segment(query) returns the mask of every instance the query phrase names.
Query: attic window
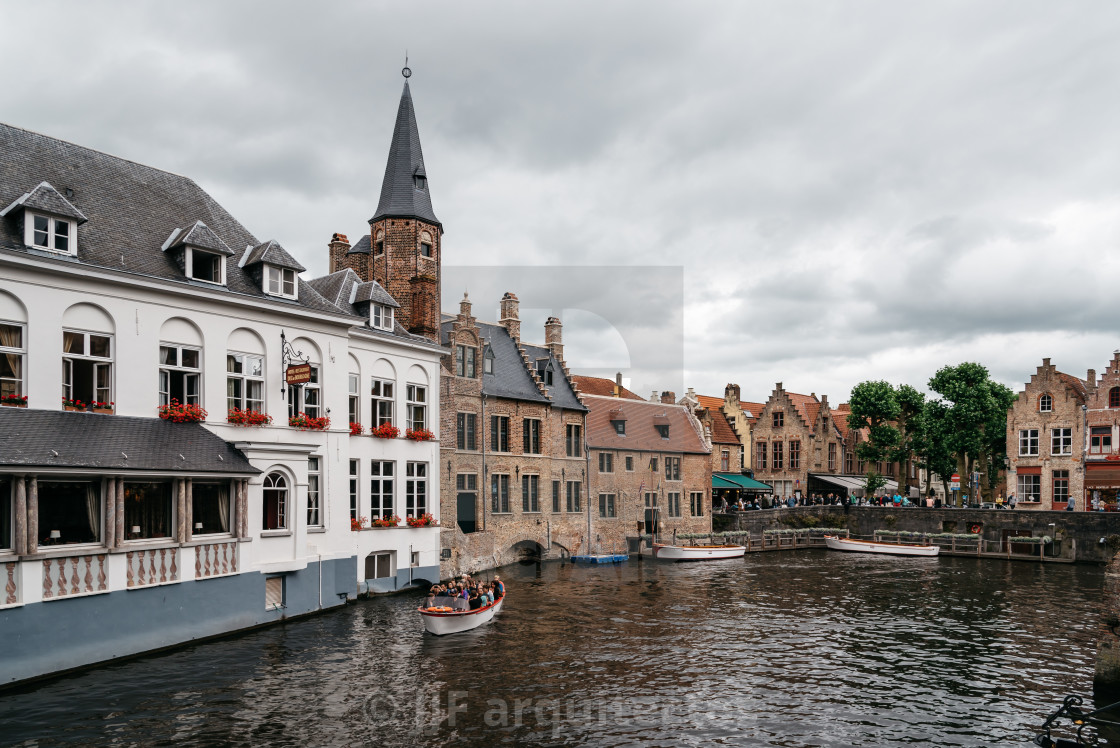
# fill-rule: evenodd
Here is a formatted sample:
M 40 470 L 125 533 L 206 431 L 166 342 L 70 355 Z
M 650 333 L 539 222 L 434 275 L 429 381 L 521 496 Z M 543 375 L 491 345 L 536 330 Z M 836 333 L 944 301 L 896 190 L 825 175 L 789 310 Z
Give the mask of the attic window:
M 662 439 L 669 439 L 669 425 L 665 424 L 666 425 L 656 425 L 655 427 L 659 434 Z
M 611 423 L 615 430 L 617 435 L 621 436 L 625 435 L 626 421 L 624 420 L 612 420 Z
M 265 292 L 271 295 L 296 299 L 296 274 L 295 269 L 266 266 L 266 281 Z
M 414 185 L 415 189 L 420 190 L 426 189 L 426 177 L 422 174 L 414 174 Z
M 540 359 L 537 363 L 538 374 L 544 384 L 547 386 L 553 385 L 553 373 L 552 368 L 548 359 Z
M 371 304 L 371 326 L 377 329 L 388 330 L 393 330 L 393 308 L 386 305 L 378 304 Z
M 483 351 L 483 372 L 486 374 L 494 374 L 494 363 L 495 355 L 491 347 L 487 344 Z
M 189 246 L 186 251 L 186 270 L 188 277 L 197 280 L 211 283 L 224 285 L 225 257 L 219 254 L 203 251 Z
M 1039 400 L 1039 412 L 1052 412 L 1052 397 L 1048 394 L 1043 394 Z
M 31 213 L 27 213 L 25 220 L 25 242 L 28 246 L 69 255 L 76 255 L 76 227 L 74 221 L 62 218 Z

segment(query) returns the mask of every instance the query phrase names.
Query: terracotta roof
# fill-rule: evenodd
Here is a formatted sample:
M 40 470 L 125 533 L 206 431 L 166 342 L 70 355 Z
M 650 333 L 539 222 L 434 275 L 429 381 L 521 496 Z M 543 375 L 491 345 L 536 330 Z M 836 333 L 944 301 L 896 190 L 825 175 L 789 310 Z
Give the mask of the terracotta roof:
M 720 411 L 724 404 L 724 399 L 710 396 L 697 395 L 696 398 L 700 407 L 715 411 Z
M 718 410 L 708 410 L 711 415 L 712 427 L 712 431 L 711 435 L 713 443 L 730 444 L 740 444 L 739 440 L 734 430 L 724 414 Z
M 786 394 L 810 429 L 814 429 L 820 408 L 820 403 L 815 396 L 807 396 L 790 392 L 786 392 Z
M 590 448 L 642 451 L 709 454 L 709 450 L 705 446 L 685 407 L 671 404 L 653 403 L 640 399 L 619 398 L 599 396 L 585 396 L 585 403 L 590 409 L 587 418 L 587 438 Z M 626 415 L 626 435 L 619 435 L 610 421 L 612 412 L 620 410 Z M 669 425 L 669 439 L 662 438 L 654 426 L 659 423 Z
M 847 417 L 851 411 L 832 411 L 831 414 L 833 420 L 843 439 L 847 439 L 849 432 L 849 428 L 847 422 Z
M 615 382 L 611 379 L 579 375 L 573 375 L 572 380 L 579 388 L 582 394 L 613 397 L 614 393 Z M 646 400 L 623 387 L 620 397 L 624 399 L 639 400 Z
M 1058 376 L 1063 382 L 1077 393 L 1080 399 L 1084 401 L 1087 396 L 1086 386 L 1084 381 L 1076 377 L 1059 371 Z
M 740 409 L 751 414 L 748 418 L 749 422 L 753 425 L 757 421 L 759 416 L 765 405 L 764 403 L 740 401 Z

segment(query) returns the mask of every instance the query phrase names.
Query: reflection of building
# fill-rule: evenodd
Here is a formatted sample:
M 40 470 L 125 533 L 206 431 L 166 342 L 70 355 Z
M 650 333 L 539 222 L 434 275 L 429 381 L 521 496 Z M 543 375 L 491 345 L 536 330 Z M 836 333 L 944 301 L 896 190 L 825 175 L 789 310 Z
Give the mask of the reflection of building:
M 1007 413 L 1007 450 L 1010 468 L 1008 475 L 1009 490 L 1016 495 L 1018 509 L 1065 509 L 1068 497 L 1082 497 L 1084 484 L 1085 412 L 1087 398 L 1091 397 L 1091 387 L 1077 377 L 1058 371 L 1046 357 Z M 1090 371 L 1089 382 L 1096 376 Z
M 439 577 L 437 527 L 352 531 L 352 521 L 387 515 L 438 513 L 437 444 L 403 439 L 404 426 L 437 430 L 440 415 L 434 395 L 442 350 L 428 335 L 428 317 L 417 312 L 429 289 L 426 280 L 414 285 L 410 305 L 345 269 L 311 283 L 300 278 L 301 266 L 275 241 L 260 241 L 189 179 L 15 128 L 0 127 L 0 402 L 0 639 L 4 682 L 237 630 L 334 606 L 361 591 L 391 589 Z M 379 416 L 403 428 L 400 439 L 351 436 L 350 421 L 365 428 Z M 159 406 L 182 411 L 183 424 L 157 418 Z

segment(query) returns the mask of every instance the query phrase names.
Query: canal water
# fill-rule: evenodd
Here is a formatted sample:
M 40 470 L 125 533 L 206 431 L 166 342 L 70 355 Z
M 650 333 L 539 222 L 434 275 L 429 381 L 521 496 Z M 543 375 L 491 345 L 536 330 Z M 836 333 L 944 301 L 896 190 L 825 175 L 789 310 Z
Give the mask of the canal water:
M 0 743 L 7 745 L 337 745 L 836 746 L 992 746 L 1028 740 L 1067 693 L 1090 695 L 1103 572 L 1096 567 L 954 558 L 886 558 L 812 551 L 752 554 L 743 560 L 690 564 L 632 561 L 624 565 L 592 568 L 555 563 L 501 569 L 510 596 L 496 621 L 474 632 L 440 638 L 420 633 L 415 594 L 357 602 L 340 611 L 190 648 L 104 667 L 0 696 Z

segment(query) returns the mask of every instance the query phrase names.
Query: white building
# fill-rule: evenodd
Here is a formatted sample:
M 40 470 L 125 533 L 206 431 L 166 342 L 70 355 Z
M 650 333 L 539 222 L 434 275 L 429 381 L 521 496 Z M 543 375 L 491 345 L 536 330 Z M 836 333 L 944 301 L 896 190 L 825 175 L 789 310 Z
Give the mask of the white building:
M 348 270 L 309 282 L 298 277 L 304 269 L 275 241 L 260 242 L 190 179 L 9 126 L 0 125 L 0 501 L 0 683 L 8 683 L 326 609 L 367 591 L 388 591 L 439 579 L 439 527 L 407 527 L 406 515 L 438 514 L 439 344 L 409 332 L 393 314 L 399 305 L 379 284 L 361 282 Z M 159 408 L 174 400 L 206 410 L 202 424 L 162 421 Z M 400 527 L 353 530 L 352 524 L 399 515 Z M 398 438 L 370 437 L 373 422 L 397 425 Z M 429 440 L 404 439 L 408 427 L 433 431 Z M 362 423 L 363 435 L 351 435 L 351 422 Z

